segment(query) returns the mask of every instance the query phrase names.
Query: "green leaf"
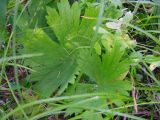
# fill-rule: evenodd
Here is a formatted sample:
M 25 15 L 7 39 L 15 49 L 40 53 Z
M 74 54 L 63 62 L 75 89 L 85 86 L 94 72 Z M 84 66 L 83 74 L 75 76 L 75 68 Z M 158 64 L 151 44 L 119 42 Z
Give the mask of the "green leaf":
M 57 91 L 58 95 L 62 93 L 65 89 L 67 87 L 68 83 L 74 83 L 75 74 L 78 74 L 78 67 L 74 54 L 70 55 L 68 51 L 72 48 L 76 49 L 75 46 L 80 47 L 81 45 L 85 45 L 86 43 L 90 44 L 90 39 L 94 33 L 93 28 L 96 24 L 96 20 L 84 19 L 80 22 L 80 14 L 81 10 L 77 2 L 75 2 L 71 8 L 67 0 L 62 0 L 58 5 L 58 13 L 55 9 L 51 8 L 47 8 L 48 15 L 47 18 L 49 26 L 53 29 L 54 32 L 60 43 L 61 44 L 58 44 L 54 42 L 40 29 L 35 29 L 33 33 L 33 31 L 27 31 L 27 35 L 24 36 L 21 41 L 23 41 L 22 44 L 24 45 L 24 49 L 21 50 L 21 54 L 26 53 L 41 53 L 45 54 L 41 57 L 37 58 L 33 58 L 26 60 L 25 59 L 25 64 L 30 66 L 38 72 L 34 72 L 29 75 L 29 80 L 32 81 L 36 81 L 36 84 L 33 86 L 35 90 L 43 96 L 50 96 L 53 92 Z M 89 7 L 91 8 L 87 9 L 85 15 L 88 17 L 96 17 L 98 13 L 98 9 L 93 8 L 95 7 Z
M 98 86 L 98 89 L 101 91 L 114 92 L 126 93 L 125 90 L 127 90 L 131 89 L 131 86 L 129 82 L 122 80 L 125 78 L 126 74 L 129 69 L 130 62 L 131 61 L 126 58 L 124 59 L 123 57 L 124 53 L 124 49 L 121 49 L 121 42 L 117 40 L 114 40 L 110 50 L 106 50 L 106 53 L 100 58 L 95 52 L 89 53 L 91 52 L 82 51 L 80 56 L 83 56 L 80 61 L 79 61 L 82 66 L 82 69 L 84 73 L 85 73 L 97 82 Z
M 58 12 L 57 13 L 56 9 L 51 8 L 47 8 L 48 15 L 47 17 L 48 23 L 52 28 L 56 35 L 59 41 L 63 44 L 67 41 L 66 40 L 69 40 L 69 38 L 67 39 L 65 38 L 68 37 L 74 37 L 74 33 L 75 35 L 79 28 L 79 25 L 80 9 L 77 2 L 74 3 L 70 9 L 70 6 L 68 0 L 62 0 L 60 1 L 62 2 L 58 3 L 58 7 L 59 15 Z
M 48 23 L 52 28 L 52 29 L 60 42 L 65 48 L 72 49 L 78 46 L 85 45 L 89 45 L 89 44 L 94 33 L 93 28 L 93 26 L 95 26 L 97 20 L 95 20 L 95 17 L 97 17 L 99 9 L 98 8 L 90 7 L 87 9 L 86 10 L 85 15 L 83 15 L 87 18 L 83 18 L 81 22 L 80 19 L 80 14 L 81 10 L 80 7 L 76 1 L 70 8 L 70 6 L 67 0 L 61 0 L 60 4 L 59 2 L 58 5 L 58 10 L 59 12 L 55 11 L 57 10 L 52 8 L 47 8 L 48 15 L 47 17 Z M 90 18 L 92 19 L 89 19 Z
M 74 59 L 67 52 L 64 48 L 53 41 L 40 29 L 36 29 L 33 31 L 29 31 L 25 33 L 27 33 L 21 40 L 25 49 L 20 50 L 22 54 L 28 53 L 26 54 L 33 53 L 43 53 L 43 56 L 39 57 L 35 57 L 25 60 L 25 64 L 31 66 L 37 72 L 33 72 L 28 76 L 30 81 L 35 81 L 37 82 L 33 87 L 40 95 L 45 96 L 49 96 L 54 92 L 60 87 L 60 88 L 57 93 L 57 94 L 61 94 L 65 89 L 67 87 L 68 83 L 73 83 L 74 81 L 75 75 L 77 72 L 77 66 Z

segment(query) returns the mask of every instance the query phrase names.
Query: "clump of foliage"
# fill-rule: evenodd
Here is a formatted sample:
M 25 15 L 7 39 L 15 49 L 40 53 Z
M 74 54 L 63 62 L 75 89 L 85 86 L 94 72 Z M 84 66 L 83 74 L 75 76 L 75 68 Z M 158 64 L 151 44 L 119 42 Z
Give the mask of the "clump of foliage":
M 33 120 L 44 119 L 78 119 L 87 120 L 122 119 L 145 119 L 152 118 L 157 119 L 159 114 L 159 88 L 160 84 L 159 79 L 159 68 L 160 64 L 159 49 L 159 34 L 157 34 L 159 26 L 158 21 L 155 25 L 153 24 L 157 19 L 159 14 L 157 4 L 160 5 L 158 1 L 150 2 L 125 2 L 114 0 L 110 1 L 104 0 L 100 2 L 90 1 L 74 1 L 62 0 L 58 1 L 48 0 L 42 0 L 38 1 L 32 0 L 25 1 L 15 0 L 5 0 L 2 5 L 0 16 L 2 19 L 0 33 L 1 46 L 5 46 L 1 50 L 1 68 L 0 93 L 2 90 L 2 96 L 0 96 L 2 107 L 0 107 L 0 116 L 2 120 L 9 119 L 29 119 Z M 5 26 L 12 26 L 9 31 Z M 151 35 L 150 31 L 156 33 Z M 123 6 L 133 6 L 133 8 Z M 143 9 L 143 13 L 139 13 Z M 154 30 L 147 30 L 152 28 Z

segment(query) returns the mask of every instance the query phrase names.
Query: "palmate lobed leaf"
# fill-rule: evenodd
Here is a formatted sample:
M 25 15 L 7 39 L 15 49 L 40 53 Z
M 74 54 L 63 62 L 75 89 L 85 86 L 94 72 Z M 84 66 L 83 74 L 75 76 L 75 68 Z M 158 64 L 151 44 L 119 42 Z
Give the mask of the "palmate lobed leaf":
M 130 90 L 131 88 L 131 84 L 128 82 L 123 80 L 126 76 L 126 74 L 129 70 L 130 60 L 126 58 L 125 60 L 123 57 L 125 49 L 121 49 L 121 42 L 117 40 L 114 40 L 112 46 L 113 47 L 109 50 L 106 50 L 105 54 L 102 55 L 102 58 L 99 56 L 94 52 L 90 53 L 90 51 L 86 52 L 87 51 L 82 51 L 80 56 L 83 56 L 79 62 L 82 66 L 81 66 L 84 73 L 85 73 L 97 82 L 99 91 L 114 92 L 125 94 L 127 94 L 126 90 Z
M 76 2 L 70 7 L 68 0 L 61 0 L 60 4 L 59 2 L 58 5 L 58 11 L 55 9 L 47 7 L 48 16 L 46 17 L 48 21 L 48 23 L 56 35 L 58 39 L 63 46 L 68 49 L 73 49 L 76 47 L 82 46 L 85 45 L 89 45 L 94 33 L 93 28 L 95 25 L 97 21 L 95 18 L 97 17 L 99 10 L 99 8 L 91 7 L 91 6 L 86 9 L 85 12 L 84 16 L 88 18 L 83 18 L 81 21 L 80 18 L 81 10 L 79 4 Z
M 28 76 L 30 81 L 34 81 L 38 82 L 32 87 L 42 96 L 49 96 L 54 92 L 60 87 L 58 94 L 60 94 L 64 91 L 70 81 L 72 84 L 74 81 L 75 75 L 77 72 L 77 66 L 73 57 L 69 56 L 66 50 L 61 46 L 55 42 L 50 39 L 41 29 L 35 29 L 37 30 L 27 32 L 27 35 L 23 36 L 21 40 L 24 47 L 20 52 L 25 54 L 26 53 L 43 53 L 43 56 L 37 57 L 33 57 L 29 59 L 25 60 L 25 64 L 31 66 L 37 72 L 33 72 Z
M 47 17 L 48 23 L 55 33 L 59 41 L 63 44 L 65 44 L 67 35 L 69 34 L 73 34 L 73 36 L 75 32 L 76 33 L 79 26 L 79 19 L 80 13 L 80 9 L 78 5 L 78 3 L 74 3 L 72 7 L 70 9 L 70 6 L 67 0 L 63 0 L 63 1 L 60 2 L 62 3 L 58 3 L 58 7 L 59 15 L 58 12 L 57 13 L 56 9 L 50 8 L 48 7 L 47 9 L 48 15 Z
M 68 51 L 71 48 L 65 45 L 69 43 L 70 46 L 75 49 L 73 44 L 76 43 L 79 47 L 83 44 L 82 40 L 85 43 L 89 43 L 90 39 L 93 34 L 93 27 L 96 21 L 97 20 L 87 20 L 89 19 L 82 20 L 81 25 L 80 24 L 80 8 L 78 4 L 79 3 L 74 3 L 71 8 L 67 0 L 63 0 L 58 4 L 58 8 L 59 14 L 55 9 L 49 8 L 48 9 L 48 15 L 47 17 L 48 23 L 53 30 L 56 36 L 60 42 L 60 44 L 58 44 L 50 39 L 43 30 L 39 29 L 35 29 L 34 31 L 30 31 L 30 30 L 26 32 L 27 34 L 23 36 L 21 40 L 24 47 L 21 51 L 20 49 L 21 54 L 26 53 L 43 53 L 44 55 L 40 57 L 37 57 L 25 60 L 25 64 L 30 66 L 37 71 L 32 73 L 28 76 L 30 82 L 31 81 L 35 81 L 37 83 L 32 87 L 42 96 L 49 96 L 53 93 L 55 92 L 59 95 L 64 91 L 68 84 L 69 83 L 74 83 L 75 75 L 76 74 L 78 74 L 78 67 L 74 54 L 70 55 Z M 97 16 L 98 12 L 98 9 L 95 9 L 91 8 L 87 10 L 86 11 L 86 15 L 90 16 L 91 17 Z M 74 39 L 72 39 L 73 36 Z M 94 11 L 89 11 L 92 10 Z

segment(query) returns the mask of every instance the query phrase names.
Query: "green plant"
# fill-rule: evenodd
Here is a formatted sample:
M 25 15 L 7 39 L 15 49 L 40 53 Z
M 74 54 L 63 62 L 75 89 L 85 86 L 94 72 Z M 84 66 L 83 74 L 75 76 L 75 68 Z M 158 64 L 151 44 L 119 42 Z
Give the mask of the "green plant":
M 0 109 L 0 116 L 2 120 L 11 119 L 27 119 L 31 120 L 44 119 L 49 119 L 50 116 L 54 119 L 61 119 L 60 117 L 73 120 L 77 119 L 88 120 L 120 119 L 125 118 L 141 120 L 141 109 L 143 114 L 143 107 L 147 107 L 144 110 L 156 108 L 150 105 L 154 104 L 158 110 L 159 83 L 159 79 L 154 72 L 160 66 L 159 61 L 159 41 L 156 34 L 152 34 L 146 29 L 150 28 L 154 29 L 158 26 L 146 26 L 154 22 L 150 17 L 153 17 L 146 8 L 147 4 L 155 5 L 154 3 L 141 1 L 137 2 L 133 1 L 134 9 L 131 8 L 125 9 L 123 5 L 130 5 L 130 2 L 125 1 L 123 3 L 119 0 L 108 1 L 104 0 L 100 2 L 86 1 L 81 1 L 75 2 L 66 0 L 56 1 L 49 0 L 45 1 L 36 1 L 11 0 L 4 2 L 3 11 L 0 15 L 3 20 L 2 24 L 3 28 L 1 33 L 5 33 L 5 24 L 6 24 L 4 11 L 8 11 L 8 20 L 13 22 L 13 30 L 8 38 L 3 34 L 1 38 L 5 36 L 8 44 L 3 54 L 4 58 L 0 60 L 0 64 L 2 64 L 1 76 L 2 86 L 0 86 L 0 91 L 6 91 L 12 94 L 7 96 L 11 101 L 15 100 L 17 104 L 12 107 L 14 111 L 8 111 L 8 105 L 3 105 Z M 11 76 L 6 69 L 13 67 L 14 76 Z M 141 4 L 146 14 L 138 14 Z M 10 16 L 13 7 L 16 14 Z M 150 43 L 143 41 L 145 38 L 149 39 Z M 136 38 L 139 34 L 142 41 Z M 150 45 L 154 46 L 154 49 L 147 47 Z M 158 113 L 153 113 L 155 118 Z M 152 117 L 151 112 L 146 111 Z M 148 18 L 144 18 L 144 16 L 151 16 Z M 13 46 L 9 47 L 13 41 Z M 10 77 L 14 78 L 11 82 Z M 135 25 L 141 23 L 138 27 Z M 137 90 L 140 94 L 138 97 Z M 147 43 L 148 46 L 143 45 Z

